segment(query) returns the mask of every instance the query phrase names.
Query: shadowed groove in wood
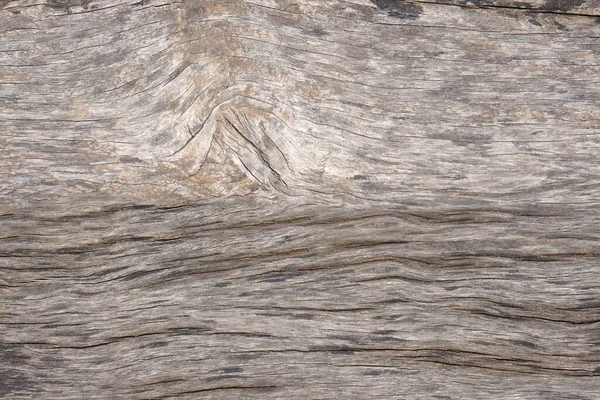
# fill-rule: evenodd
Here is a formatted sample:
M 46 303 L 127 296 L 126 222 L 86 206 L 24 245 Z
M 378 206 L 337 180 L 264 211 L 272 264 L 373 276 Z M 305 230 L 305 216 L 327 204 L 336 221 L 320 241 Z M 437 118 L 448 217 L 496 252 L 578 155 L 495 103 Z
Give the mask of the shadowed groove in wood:
M 305 398 L 595 399 L 600 391 L 599 173 L 600 29 L 596 0 L 460 1 L 269 1 L 47 1 L 0 1 L 0 246 L 0 397 L 24 399 Z

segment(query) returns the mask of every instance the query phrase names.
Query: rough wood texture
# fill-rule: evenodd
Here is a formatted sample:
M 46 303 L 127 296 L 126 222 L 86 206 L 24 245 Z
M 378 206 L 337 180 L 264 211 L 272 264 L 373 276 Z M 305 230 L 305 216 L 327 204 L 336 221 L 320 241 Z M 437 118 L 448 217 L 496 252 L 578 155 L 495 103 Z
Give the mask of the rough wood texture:
M 0 1 L 0 296 L 0 398 L 26 399 L 278 398 L 283 399 L 597 399 L 600 392 L 600 108 L 600 3 L 595 0 L 439 0 L 407 2 L 389 0 L 115 1 L 66 0 L 36 1 Z

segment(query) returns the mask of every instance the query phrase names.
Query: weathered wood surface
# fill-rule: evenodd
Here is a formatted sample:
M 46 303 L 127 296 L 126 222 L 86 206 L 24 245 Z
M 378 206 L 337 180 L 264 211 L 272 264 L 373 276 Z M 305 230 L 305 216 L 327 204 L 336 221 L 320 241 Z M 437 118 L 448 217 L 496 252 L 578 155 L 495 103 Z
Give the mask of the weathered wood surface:
M 0 296 L 0 397 L 24 399 L 294 398 L 313 399 L 597 399 L 600 392 L 600 107 L 600 4 L 597 0 L 493 1 L 434 0 L 421 2 L 316 0 L 180 1 L 17 1 L 0 1 Z

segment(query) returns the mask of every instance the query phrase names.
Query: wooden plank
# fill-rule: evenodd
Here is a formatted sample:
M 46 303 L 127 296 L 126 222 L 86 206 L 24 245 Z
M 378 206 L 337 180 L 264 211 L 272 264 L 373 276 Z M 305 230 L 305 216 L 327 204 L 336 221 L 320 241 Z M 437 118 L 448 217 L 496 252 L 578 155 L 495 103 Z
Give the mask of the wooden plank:
M 311 0 L 156 1 L 16 1 L 0 2 L 0 299 L 0 397 L 23 399 L 296 398 L 595 399 L 600 391 L 600 224 L 598 179 L 600 175 L 600 32 L 598 1 L 333 1 Z

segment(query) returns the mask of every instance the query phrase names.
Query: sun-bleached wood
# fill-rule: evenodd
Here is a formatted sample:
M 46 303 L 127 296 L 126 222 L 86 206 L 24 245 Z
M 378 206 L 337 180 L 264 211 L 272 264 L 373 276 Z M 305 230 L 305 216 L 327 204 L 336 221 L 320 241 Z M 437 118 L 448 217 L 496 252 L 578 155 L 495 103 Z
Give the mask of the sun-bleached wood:
M 19 399 L 152 399 L 175 398 L 340 399 L 597 399 L 600 392 L 600 135 L 600 3 L 595 0 L 439 0 L 408 2 L 392 0 L 210 0 L 170 1 L 3 0 L 0 11 L 0 397 Z

